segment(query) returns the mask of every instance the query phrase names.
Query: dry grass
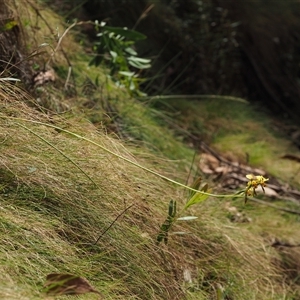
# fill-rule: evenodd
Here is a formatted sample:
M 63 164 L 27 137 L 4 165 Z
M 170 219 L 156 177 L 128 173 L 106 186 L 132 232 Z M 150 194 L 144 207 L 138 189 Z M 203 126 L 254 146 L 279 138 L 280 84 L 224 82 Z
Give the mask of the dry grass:
M 51 98 L 53 90 L 63 103 L 68 103 L 72 109 L 62 114 L 46 113 L 31 106 L 35 101 L 13 85 L 1 83 L 0 99 L 0 235 L 2 242 L 0 248 L 1 299 L 40 299 L 44 296 L 41 289 L 48 273 L 68 272 L 85 277 L 108 299 L 218 299 L 218 293 L 225 299 L 297 299 L 289 296 L 290 282 L 285 281 L 285 276 L 274 262 L 278 257 L 274 250 L 266 247 L 261 232 L 232 223 L 227 218 L 220 200 L 210 199 L 199 207 L 194 208 L 189 212 L 200 217 L 196 222 L 177 223 L 171 233 L 168 245 L 156 245 L 156 237 L 160 226 L 166 216 L 169 199 L 176 200 L 180 207 L 186 202 L 187 192 L 141 169 L 87 141 L 65 132 L 71 131 L 104 147 L 116 154 L 170 177 L 185 181 L 189 170 L 187 162 L 191 161 L 193 151 L 185 146 L 165 127 L 160 126 L 157 116 L 152 117 L 153 112 L 110 85 L 109 96 L 101 96 L 99 101 L 111 101 L 120 115 L 124 126 L 122 130 L 132 138 L 126 143 L 113 134 L 108 134 L 105 125 L 103 107 L 99 105 L 93 108 L 100 116 L 93 125 L 87 119 L 90 115 L 82 110 L 83 104 L 91 100 L 83 94 L 67 98 L 65 93 L 59 93 L 59 81 L 57 86 L 45 88 Z M 61 21 L 47 9 L 40 11 L 52 25 Z M 78 79 L 95 76 L 94 70 L 84 69 Z M 23 6 L 19 10 L 32 14 L 28 25 L 33 24 L 34 13 L 29 6 Z M 73 70 L 80 70 L 84 64 L 84 55 L 75 56 L 79 59 Z M 66 68 L 64 58 L 56 60 L 56 68 Z M 95 295 L 84 295 L 79 299 L 95 299 Z M 174 235 L 174 231 L 184 231 L 190 234 Z M 49 34 L 41 30 L 39 34 L 41 39 Z M 129 205 L 134 206 L 122 214 Z M 110 226 L 109 230 L 102 234 Z
M 39 224 L 32 224 L 29 217 L 27 221 L 29 234 L 35 237 L 31 242 L 37 247 L 36 251 L 43 251 L 46 257 L 38 260 L 42 264 L 52 256 L 47 250 L 48 238 L 55 246 L 55 240 L 58 240 L 58 247 L 70 243 L 62 249 L 71 249 L 66 254 L 60 253 L 62 260 L 51 263 L 53 272 L 57 270 L 82 273 L 91 272 L 88 277 L 91 278 L 93 267 L 98 275 L 103 267 L 106 280 L 116 279 L 123 281 L 121 289 L 131 290 L 142 280 L 153 286 L 153 275 L 157 262 L 153 264 L 153 255 L 157 256 L 155 246 L 150 256 L 144 253 L 144 249 L 150 241 L 147 236 L 154 236 L 158 223 L 144 221 L 152 215 L 160 215 L 155 209 L 149 207 L 154 200 L 152 195 L 153 183 L 150 175 L 137 170 L 128 178 L 131 167 L 120 160 L 100 151 L 92 145 L 84 145 L 82 141 L 58 132 L 44 126 L 35 126 L 29 123 L 23 124 L 57 147 L 76 162 L 93 180 L 97 186 L 67 159 L 39 138 L 18 125 L 16 120 L 2 119 L 5 126 L 1 132 L 6 132 L 1 155 L 2 182 L 4 182 L 2 193 L 4 206 L 12 206 L 28 215 L 31 210 L 38 213 L 43 221 L 51 230 Z M 86 121 L 59 119 L 54 118 L 50 121 L 64 128 L 71 126 L 76 133 L 83 134 L 127 158 L 134 159 L 120 143 L 97 131 Z M 1 108 L 2 114 L 14 111 L 14 117 L 38 120 L 46 118 L 29 109 L 21 102 L 13 102 L 7 99 Z M 107 226 L 130 204 L 134 204 L 134 208 L 108 231 L 96 246 L 92 245 Z M 73 270 L 62 262 L 64 257 L 84 262 L 89 265 L 82 268 L 79 263 Z M 126 272 L 135 274 L 133 279 L 126 275 Z M 10 218 L 10 222 L 18 227 L 15 220 Z M 163 204 L 165 195 L 161 195 L 160 200 Z M 102 258 L 107 262 L 100 267 Z M 159 186 L 155 180 L 156 189 L 159 190 Z M 46 267 L 42 272 L 50 272 Z M 27 262 L 17 263 L 25 266 Z M 21 232 L 17 238 L 22 239 Z M 143 260 L 142 265 L 137 262 Z M 77 254 L 72 257 L 72 252 Z M 158 288 L 156 293 L 160 293 Z
M 199 221 L 192 224 L 179 224 L 174 230 L 187 230 L 193 234 L 180 237 L 172 236 L 169 246 L 156 246 L 155 241 L 159 226 L 163 220 L 169 198 L 177 200 L 179 204 L 184 202 L 184 192 L 154 176 L 138 169 L 116 157 L 103 152 L 94 145 L 48 127 L 24 121 L 20 119 L 42 121 L 80 134 L 131 160 L 138 161 L 146 166 L 153 164 L 150 159 L 134 157 L 122 143 L 101 132 L 83 119 L 72 115 L 61 117 L 41 114 L 26 105 L 12 86 L 5 86 L 2 90 L 1 113 L 2 140 L 1 163 L 1 213 L 2 233 L 1 260 L 5 260 L 2 271 L 9 278 L 3 282 L 3 298 L 39 298 L 43 280 L 49 272 L 70 272 L 86 277 L 109 299 L 184 299 L 184 290 L 190 299 L 212 297 L 221 286 L 224 294 L 241 299 L 268 299 L 269 295 L 283 292 L 273 281 L 278 275 L 270 263 L 271 258 L 264 248 L 261 239 L 253 236 L 247 231 L 240 232 L 232 226 L 225 227 L 212 216 L 213 210 L 206 208 Z M 92 245 L 101 234 L 127 206 L 135 205 L 104 234 L 97 245 Z M 170 162 L 162 160 L 158 171 L 171 170 Z M 184 271 L 192 274 L 188 284 L 184 279 Z M 53 146 L 59 148 L 64 154 L 59 153 Z M 78 167 L 71 163 L 70 158 L 77 163 Z

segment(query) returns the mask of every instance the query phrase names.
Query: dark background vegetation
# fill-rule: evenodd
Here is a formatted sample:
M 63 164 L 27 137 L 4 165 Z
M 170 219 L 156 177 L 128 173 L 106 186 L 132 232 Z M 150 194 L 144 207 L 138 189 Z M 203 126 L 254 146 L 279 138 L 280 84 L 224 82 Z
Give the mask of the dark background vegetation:
M 289 116 L 299 123 L 300 105 L 299 70 L 300 56 L 300 2 L 292 0 L 279 1 L 250 0 L 246 1 L 226 0 L 161 0 L 157 1 L 138 0 L 88 0 L 83 6 L 86 18 L 101 20 L 106 19 L 110 25 L 133 28 L 146 34 L 149 38 L 138 46 L 142 56 L 151 57 L 154 61 L 154 65 L 147 77 L 159 76 L 150 85 L 145 84 L 148 93 L 153 94 L 170 93 L 193 94 L 214 94 L 244 97 L 252 101 L 261 101 L 275 113 L 279 116 Z M 142 14 L 151 4 L 155 5 L 141 20 Z
M 208 94 L 227 95 L 243 97 L 249 100 L 262 103 L 278 116 L 292 119 L 299 124 L 300 104 L 299 68 L 300 64 L 300 2 L 293 0 L 249 0 L 245 1 L 227 0 L 87 0 L 68 1 L 58 0 L 51 4 L 57 8 L 64 7 L 66 19 L 70 20 L 75 17 L 88 20 L 106 20 L 109 25 L 131 28 L 146 34 L 148 38 L 137 46 L 140 56 L 153 59 L 153 66 L 150 71 L 142 75 L 151 79 L 142 86 L 148 94 Z M 90 27 L 89 33 L 91 38 L 95 38 L 93 31 Z

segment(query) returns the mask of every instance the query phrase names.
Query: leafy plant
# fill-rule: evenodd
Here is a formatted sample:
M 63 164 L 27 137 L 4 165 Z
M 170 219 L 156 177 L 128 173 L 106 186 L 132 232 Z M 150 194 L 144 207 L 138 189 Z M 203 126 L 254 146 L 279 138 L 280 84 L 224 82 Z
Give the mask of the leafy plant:
M 97 35 L 99 39 L 94 46 L 95 56 L 90 63 L 90 65 L 99 66 L 103 61 L 110 69 L 110 77 L 115 81 L 118 86 L 126 88 L 132 95 L 139 96 L 145 95 L 140 90 L 138 85 L 144 80 L 139 77 L 141 70 L 151 68 L 151 59 L 140 58 L 134 48 L 134 44 L 138 41 L 146 39 L 146 36 L 134 30 L 130 30 L 125 27 L 124 28 L 107 26 L 104 22 L 100 23 L 96 22 L 96 30 L 100 31 Z
M 176 221 L 188 221 L 197 219 L 199 217 L 193 216 L 187 216 L 177 217 L 177 204 L 175 200 L 171 200 L 169 204 L 168 215 L 166 219 L 162 225 L 161 225 L 159 233 L 157 237 L 157 242 L 158 244 L 163 241 L 166 245 L 168 241 L 168 235 L 171 228 Z M 211 194 L 211 190 L 208 188 L 208 184 L 204 184 L 200 189 L 202 179 L 200 177 L 195 180 L 189 190 L 189 195 L 188 200 L 179 216 L 186 210 L 193 205 L 198 204 L 206 200 L 209 196 L 220 197 L 232 197 L 232 195 L 217 195 Z M 245 205 L 247 202 L 247 196 L 256 196 L 256 189 L 260 186 L 265 193 L 264 187 L 266 186 L 266 181 L 270 180 L 260 175 L 255 175 L 249 174 L 245 176 L 249 180 L 246 188 L 236 193 L 236 196 L 240 197 L 244 195 L 245 199 Z M 184 234 L 184 232 L 177 232 L 177 234 Z
M 171 228 L 176 221 L 188 221 L 197 219 L 199 217 L 193 216 L 187 216 L 177 217 L 177 205 L 176 201 L 172 200 L 169 202 L 168 215 L 166 219 L 162 225 L 161 225 L 159 233 L 157 237 L 157 242 L 158 244 L 163 241 L 166 245 L 168 241 L 168 235 Z M 191 187 L 194 190 L 190 190 L 188 200 L 184 207 L 183 206 L 182 212 L 178 215 L 180 215 L 191 206 L 202 202 L 206 200 L 209 196 L 208 192 L 209 192 L 207 183 L 203 185 L 200 190 L 199 189 L 201 184 L 201 178 L 197 178 Z M 196 190 L 200 191 L 198 192 Z
M 169 231 L 173 224 L 175 220 L 176 212 L 176 208 L 177 204 L 175 200 L 171 200 L 169 204 L 168 213 L 168 215 L 166 219 L 160 228 L 160 231 L 157 237 L 157 242 L 159 243 L 163 241 L 166 245 L 168 241 L 168 235 Z

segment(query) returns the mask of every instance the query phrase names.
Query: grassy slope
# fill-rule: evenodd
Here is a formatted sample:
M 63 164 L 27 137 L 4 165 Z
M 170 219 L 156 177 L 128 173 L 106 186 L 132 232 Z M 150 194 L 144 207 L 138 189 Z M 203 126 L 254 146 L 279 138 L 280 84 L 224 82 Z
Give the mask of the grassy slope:
M 60 109 L 66 106 L 73 108 L 66 114 L 48 116 L 25 104 L 31 101 L 8 85 L 1 86 L 0 121 L 1 131 L 0 176 L 1 180 L 0 199 L 1 244 L 0 249 L 0 299 L 40 299 L 44 297 L 41 291 L 46 275 L 53 272 L 68 272 L 84 276 L 108 299 L 200 299 L 254 299 L 292 299 L 292 289 L 274 262 L 279 256 L 273 249 L 265 246 L 265 236 L 278 236 L 297 241 L 294 235 L 299 219 L 264 207 L 249 205 L 246 212 L 254 219 L 250 224 L 234 224 L 229 221 L 225 208 L 225 200 L 211 199 L 190 212 L 199 216 L 198 220 L 192 223 L 175 225 L 174 231 L 190 231 L 191 235 L 177 236 L 172 234 L 168 246 L 154 244 L 160 225 L 165 219 L 168 202 L 173 198 L 181 207 L 187 196 L 187 192 L 112 155 L 95 145 L 61 131 L 39 124 L 9 118 L 13 117 L 47 123 L 79 134 L 120 155 L 182 182 L 186 179 L 193 152 L 172 135 L 172 131 L 163 126 L 154 111 L 130 98 L 124 93 L 104 84 L 102 88 L 97 87 L 88 96 L 84 87 L 87 78 L 94 80 L 100 70 L 86 67 L 87 59 L 68 35 L 66 42 L 72 53 L 71 58 L 79 92 L 76 98 L 62 94 L 59 79 L 55 86 L 40 89 L 41 97 L 50 107 Z M 96 245 L 92 245 L 101 234 L 127 206 L 134 204 L 102 237 Z M 119 134 L 125 134 L 129 141 L 125 143 L 105 131 L 116 124 Z M 61 55 L 57 52 L 55 66 L 63 75 L 66 70 L 66 63 Z M 54 28 L 61 25 L 57 17 L 45 9 L 43 14 Z M 27 6 L 21 15 L 31 23 L 35 15 Z M 44 31 L 33 33 L 40 44 L 51 33 Z M 108 102 L 112 104 L 115 112 L 102 110 Z M 236 200 L 232 204 L 243 210 L 242 200 Z M 95 295 L 87 294 L 80 299 L 96 299 Z M 91 103 L 93 108 L 87 109 L 85 103 Z M 245 123 L 243 119 L 236 124 Z M 279 230 L 274 224 L 281 225 Z M 187 279 L 189 273 L 192 280 Z
M 208 99 L 200 101 L 181 99 L 174 99 L 162 100 L 160 104 L 170 114 L 175 116 L 177 126 L 186 130 L 197 138 L 204 140 L 230 160 L 246 163 L 247 157 L 250 165 L 267 170 L 269 174 L 277 177 L 294 186 L 299 187 L 300 181 L 300 177 L 299 166 L 292 161 L 287 161 L 280 157 L 286 154 L 292 154 L 297 155 L 299 151 L 293 143 L 286 139 L 281 128 L 282 124 L 273 120 L 259 107 L 251 105 L 246 102 L 235 101 L 234 98 L 218 97 L 213 96 Z

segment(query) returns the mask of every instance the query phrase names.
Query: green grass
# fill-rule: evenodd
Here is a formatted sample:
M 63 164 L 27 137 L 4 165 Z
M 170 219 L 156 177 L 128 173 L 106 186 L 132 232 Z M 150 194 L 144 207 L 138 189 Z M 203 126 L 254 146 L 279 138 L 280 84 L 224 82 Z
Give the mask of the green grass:
M 210 98 L 206 100 L 192 101 L 188 99 L 162 100 L 156 105 L 165 110 L 171 117 L 173 114 L 173 123 L 171 127 L 183 128 L 188 140 L 192 135 L 194 139 L 207 142 L 213 148 L 230 160 L 244 163 L 248 160 L 249 164 L 255 167 L 263 168 L 271 175 L 283 180 L 288 183 L 297 187 L 300 185 L 300 175 L 299 170 L 300 166 L 291 161 L 280 158 L 286 154 L 292 154 L 297 155 L 298 150 L 292 142 L 285 138 L 283 132 L 276 128 L 279 126 L 272 120 L 270 116 L 259 107 L 237 101 L 220 96 L 215 98 Z
M 0 299 L 40 299 L 45 297 L 42 291 L 46 276 L 50 273 L 71 273 L 84 277 L 108 299 L 223 299 L 296 299 L 298 285 L 286 280 L 280 264 L 273 262 L 280 257 L 275 250 L 266 247 L 265 234 L 294 239 L 299 220 L 276 210 L 253 203 L 244 207 L 243 200 L 227 200 L 210 198 L 200 205 L 190 208 L 188 214 L 199 216 L 195 222 L 177 222 L 171 231 L 168 245 L 156 245 L 156 239 L 160 226 L 166 218 L 169 200 L 175 200 L 181 209 L 186 202 L 188 191 L 149 172 L 145 168 L 184 183 L 187 179 L 195 150 L 184 143 L 186 130 L 203 135 L 217 148 L 227 147 L 228 154 L 237 143 L 240 157 L 247 150 L 254 164 L 264 164 L 268 156 L 270 160 L 283 149 L 275 147 L 276 136 L 269 136 L 268 118 L 260 114 L 253 115 L 253 109 L 242 103 L 212 101 L 196 102 L 178 101 L 175 108 L 176 122 L 166 115 L 132 98 L 105 79 L 105 70 L 87 67 L 88 55 L 67 35 L 77 95 L 70 90 L 64 91 L 65 78 L 59 78 L 53 86 L 45 86 L 40 96 L 48 101 L 45 106 L 54 109 L 55 113 L 32 108 L 33 99 L 18 90 L 16 86 L 1 85 L 0 121 L 0 237 L 2 242 L 0 248 Z M 228 217 L 227 202 L 250 215 L 254 222 L 247 224 L 232 223 Z M 68 65 L 59 51 L 53 65 L 62 77 Z M 58 24 L 59 18 L 49 10 L 44 11 L 50 24 Z M 34 20 L 34 14 L 29 7 L 25 7 L 24 19 Z M 44 29 L 35 36 L 40 44 L 48 33 Z M 96 295 L 86 294 L 78 299 L 96 299 Z M 99 74 L 100 85 L 93 85 Z M 144 167 L 140 168 L 126 160 L 132 161 Z M 292 173 L 289 165 L 284 172 Z M 93 143 L 108 149 L 113 155 Z M 134 206 L 122 214 L 130 205 Z M 174 234 L 185 231 L 185 235 Z M 56 299 L 70 299 L 62 296 Z M 275 168 L 274 174 L 281 173 Z M 52 105 L 53 101 L 61 106 Z
M 5 223 L 10 228 L 5 233 L 11 236 L 3 246 L 7 252 L 7 261 L 11 266 L 7 273 L 13 277 L 16 271 L 21 281 L 29 286 L 35 284 L 39 291 L 45 274 L 57 271 L 75 273 L 93 280 L 95 276 L 100 285 L 110 281 L 112 286 L 106 288 L 112 299 L 116 299 L 118 294 L 136 298 L 139 293 L 135 291 L 142 281 L 152 286 L 158 286 L 155 298 L 146 287 L 140 288 L 148 299 L 163 298 L 160 294 L 161 286 L 148 276 L 155 274 L 155 268 L 162 272 L 144 251 L 151 240 L 142 237 L 143 231 L 156 225 L 148 222 L 142 226 L 138 207 L 147 209 L 148 204 L 143 200 L 147 182 L 143 177 L 147 174 L 141 174 L 135 179 L 126 178 L 129 166 L 124 165 L 121 160 L 99 153 L 98 149 L 83 145 L 81 141 L 64 135 L 47 128 L 27 125 L 72 157 L 89 173 L 93 172 L 98 188 L 94 186 L 84 174 L 55 150 L 27 131 L 17 126 L 12 126 L 12 131 L 17 130 L 19 135 L 10 133 L 10 146 L 3 145 L 1 161 L 4 167 L 3 175 L 5 186 L 2 190 L 2 208 L 7 206 L 17 213 L 18 224 L 28 224 L 25 228 L 16 223 L 16 219 L 11 220 L 9 211 L 3 211 L 7 219 Z M 116 223 L 96 245 L 92 245 L 103 231 L 126 206 L 135 203 L 135 211 L 124 217 L 120 224 Z M 94 139 L 101 139 L 107 146 L 118 147 L 118 151 L 125 156 L 130 155 L 125 148 L 117 146 L 117 142 L 94 131 Z M 15 238 L 17 247 L 22 250 L 21 255 L 15 255 L 8 246 L 12 245 Z M 30 264 L 26 261 L 29 251 L 36 255 L 36 261 Z M 7 153 L 12 145 L 19 150 L 14 153 Z M 22 145 L 20 142 L 25 136 L 27 143 Z M 92 126 L 85 122 L 85 130 Z M 25 269 L 21 271 L 17 265 L 21 266 Z M 141 265 L 138 260 L 144 260 Z M 9 165 L 9 169 L 4 168 Z
M 264 262 L 268 268 L 268 258 L 266 253 L 251 248 L 254 241 L 259 244 L 259 239 L 246 232 L 244 236 L 225 228 L 213 215 L 217 208 L 209 201 L 195 213 L 201 217 L 199 222 L 175 225 L 174 231 L 190 231 L 192 235 L 178 237 L 171 235 L 169 247 L 156 246 L 155 241 L 158 230 L 165 217 L 168 202 L 172 198 L 182 205 L 185 201 L 185 192 L 167 183 L 161 179 L 137 168 L 89 143 L 46 126 L 10 119 L 6 112 L 14 112 L 14 117 L 29 119 L 31 115 L 36 120 L 47 122 L 47 116 L 36 112 L 22 103 L 6 99 L 1 108 L 1 120 L 2 132 L 6 132 L 8 138 L 3 142 L 1 151 L 2 175 L 4 186 L 1 191 L 3 215 L 3 245 L 2 258 L 6 260 L 7 269 L 5 273 L 11 280 L 5 280 L 3 289 L 11 292 L 11 298 L 40 298 L 43 281 L 47 274 L 55 272 L 66 272 L 78 274 L 85 277 L 109 299 L 183 299 L 182 286 L 186 285 L 183 278 L 182 268 L 188 265 L 192 273 L 192 286 L 187 287 L 189 299 L 198 299 L 203 294 L 208 296 L 216 294 L 216 286 L 223 286 L 226 293 L 248 299 L 255 296 L 267 299 L 271 288 L 261 277 L 261 286 L 250 292 L 239 287 L 245 282 L 250 282 L 257 277 L 255 261 Z M 52 117 L 52 122 L 57 126 L 77 133 L 98 143 L 116 153 L 170 176 L 173 167 L 178 168 L 169 160 L 160 158 L 160 164 L 156 165 L 153 154 L 146 155 L 147 147 L 139 158 L 140 149 L 134 157 L 130 152 L 131 146 L 126 147 L 119 141 L 107 135 L 85 120 L 71 115 Z M 112 226 L 96 245 L 94 243 L 101 234 L 127 206 L 131 204 L 135 205 Z M 49 142 L 48 143 L 17 124 L 22 124 Z M 7 284 L 12 281 L 20 290 L 15 291 Z M 19 254 L 12 249 L 12 245 L 23 251 Z M 66 157 L 73 159 L 80 168 L 71 163 Z M 29 252 L 37 259 L 31 262 Z M 86 299 L 93 299 L 94 295 L 82 297 Z M 63 151 L 63 155 L 49 144 Z M 269 269 L 268 278 L 274 277 Z M 252 265 L 248 265 L 247 260 L 252 260 Z M 97 188 L 90 178 L 96 183 Z

